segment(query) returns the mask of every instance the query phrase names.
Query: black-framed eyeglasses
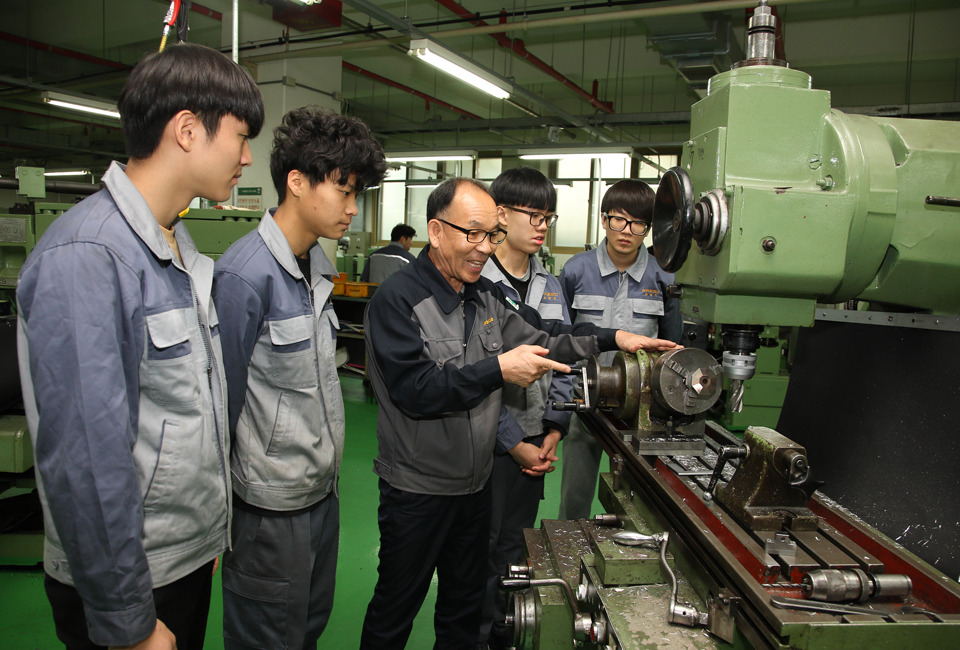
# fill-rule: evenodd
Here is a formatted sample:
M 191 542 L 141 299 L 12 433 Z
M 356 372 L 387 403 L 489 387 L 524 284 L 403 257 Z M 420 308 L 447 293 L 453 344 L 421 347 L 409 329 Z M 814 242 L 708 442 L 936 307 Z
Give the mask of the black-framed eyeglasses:
M 547 228 L 549 228 L 554 226 L 558 218 L 558 214 L 548 215 L 543 213 L 530 211 L 516 207 L 504 205 L 502 207 L 528 215 L 530 219 L 530 224 L 534 227 L 538 227 L 546 221 Z
M 607 220 L 611 229 L 618 232 L 622 231 L 629 225 L 632 235 L 641 236 L 645 235 L 649 227 L 650 223 L 640 220 L 629 220 L 619 216 L 613 216 L 603 211 L 602 216 Z
M 465 234 L 468 242 L 476 244 L 482 243 L 487 236 L 493 244 L 499 244 L 503 242 L 507 235 L 507 231 L 500 228 L 494 231 L 489 232 L 481 229 L 466 229 L 451 223 L 443 219 L 437 219 L 437 220 Z

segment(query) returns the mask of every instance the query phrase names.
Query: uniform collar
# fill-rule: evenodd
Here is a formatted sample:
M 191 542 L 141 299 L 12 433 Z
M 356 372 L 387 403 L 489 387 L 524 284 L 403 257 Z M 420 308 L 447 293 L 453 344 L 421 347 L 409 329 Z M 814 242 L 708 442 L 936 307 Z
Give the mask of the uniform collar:
M 464 283 L 462 295 L 454 290 L 448 281 L 442 274 L 429 256 L 430 245 L 428 243 L 420 253 L 415 263 L 418 271 L 424 283 L 444 313 L 449 314 L 460 304 L 461 300 L 468 300 L 475 299 L 478 294 L 476 283 Z
M 126 165 L 113 161 L 103 177 L 104 184 L 127 222 L 156 258 L 163 260 L 174 260 L 174 255 L 161 230 L 158 221 L 141 193 L 125 173 Z M 192 268 L 198 254 L 196 247 L 186 228 L 174 228 L 180 221 L 179 217 L 170 225 L 174 230 L 184 267 L 188 270 Z
M 264 214 L 259 224 L 258 231 L 267 248 L 284 270 L 297 279 L 305 279 L 301 271 L 287 239 L 273 217 L 277 208 L 270 208 Z M 318 243 L 314 243 L 309 250 L 311 276 L 309 283 L 313 287 L 316 278 L 322 275 L 331 277 L 337 274 L 335 268 L 323 250 Z
M 508 279 L 493 260 L 493 255 L 482 269 L 481 275 L 489 279 L 494 282 L 509 283 Z M 530 255 L 529 258 L 530 269 L 529 280 L 532 281 L 534 277 L 548 274 L 539 259 L 538 255 Z
M 642 280 L 647 265 L 649 254 L 645 246 L 641 245 L 636 260 L 631 266 L 626 269 L 626 273 L 638 283 Z M 615 264 L 611 260 L 607 251 L 607 240 L 605 237 L 597 249 L 597 258 L 601 276 L 606 276 L 619 271 Z

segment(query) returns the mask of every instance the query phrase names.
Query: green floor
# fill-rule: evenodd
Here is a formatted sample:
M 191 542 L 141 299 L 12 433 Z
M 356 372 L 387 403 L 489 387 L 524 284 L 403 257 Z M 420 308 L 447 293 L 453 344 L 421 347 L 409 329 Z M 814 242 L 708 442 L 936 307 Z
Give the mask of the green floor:
M 363 618 L 377 578 L 379 539 L 376 513 L 378 501 L 377 479 L 372 470 L 372 461 L 376 453 L 376 406 L 369 402 L 361 380 L 343 377 L 342 384 L 346 413 L 347 433 L 340 480 L 341 514 L 340 554 L 338 567 L 336 601 L 330 622 L 319 643 L 318 648 L 350 649 L 358 646 Z M 0 648 L 7 650 L 25 650 L 63 648 L 55 636 L 49 606 L 43 591 L 43 573 L 41 569 L 25 569 L 21 567 L 0 567 Z M 436 593 L 435 582 L 417 619 L 407 647 L 411 650 L 428 650 L 434 646 L 432 617 Z M 222 607 L 220 573 L 215 577 L 206 644 L 208 650 L 222 649 Z M 558 470 L 547 477 L 546 498 L 541 505 L 540 514 L 553 519 L 558 511 L 560 474 Z M 602 512 L 599 502 L 594 502 L 594 512 Z

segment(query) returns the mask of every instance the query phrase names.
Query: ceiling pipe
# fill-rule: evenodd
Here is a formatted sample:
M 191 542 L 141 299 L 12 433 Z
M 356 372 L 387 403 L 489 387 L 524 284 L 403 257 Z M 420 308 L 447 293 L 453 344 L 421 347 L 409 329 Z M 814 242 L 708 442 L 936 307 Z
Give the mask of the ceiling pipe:
M 502 87 L 510 88 L 511 95 L 517 96 L 542 107 L 548 111 L 565 119 L 570 125 L 580 128 L 596 139 L 603 142 L 613 142 L 611 137 L 575 116 L 565 111 L 524 87 L 488 68 L 474 61 L 473 64 L 484 70 L 486 74 L 499 80 Z M 413 39 L 427 39 L 434 40 L 431 35 L 415 27 L 409 22 L 384 10 L 369 0 L 341 0 L 346 4 L 367 14 Z M 466 59 L 471 59 L 452 48 L 444 46 L 450 51 Z
M 504 32 L 526 31 L 567 26 L 643 19 L 655 17 L 745 9 L 756 6 L 758 0 L 717 0 L 710 2 L 700 2 L 689 4 L 654 7 L 534 20 L 524 20 L 495 25 L 487 25 L 432 32 L 427 35 L 431 38 L 440 39 Z M 295 58 L 309 58 L 330 55 L 346 51 L 380 47 L 401 43 L 410 40 L 405 36 L 379 40 L 368 40 L 247 57 L 243 60 L 256 63 Z M 776 6 L 827 1 L 823 0 L 775 0 Z
M 548 75 L 589 102 L 593 106 L 608 113 L 614 113 L 612 107 L 609 103 L 600 101 L 595 95 L 591 95 L 550 65 L 527 50 L 523 40 L 509 38 L 502 32 L 489 34 L 498 44 L 502 48 L 508 49 L 514 54 Z M 453 0 L 436 0 L 436 2 L 450 11 L 467 20 L 476 26 L 487 26 L 490 24 L 478 18 L 464 7 Z
M 342 65 L 343 68 L 352 72 L 357 73 L 394 88 L 413 95 L 424 100 L 428 107 L 432 103 L 470 118 L 475 119 L 480 119 L 479 116 L 459 108 L 432 96 L 426 94 L 387 78 L 347 62 L 343 60 Z
M 4 40 L 35 49 L 95 64 L 122 70 L 130 70 L 132 66 L 72 50 L 56 46 L 31 39 L 25 38 L 4 32 L 0 32 L 0 40 Z

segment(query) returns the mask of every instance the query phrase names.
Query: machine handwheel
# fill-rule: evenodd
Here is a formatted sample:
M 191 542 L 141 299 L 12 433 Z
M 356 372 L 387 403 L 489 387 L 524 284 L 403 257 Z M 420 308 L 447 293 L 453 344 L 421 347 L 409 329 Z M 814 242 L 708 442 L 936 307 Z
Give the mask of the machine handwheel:
M 661 179 L 656 196 L 653 221 L 653 250 L 659 264 L 664 270 L 672 273 L 678 271 L 686 260 L 694 234 L 695 204 L 692 183 L 686 171 L 679 167 L 675 167 L 668 170 Z

